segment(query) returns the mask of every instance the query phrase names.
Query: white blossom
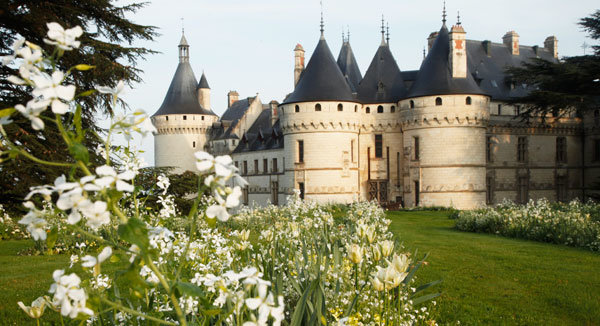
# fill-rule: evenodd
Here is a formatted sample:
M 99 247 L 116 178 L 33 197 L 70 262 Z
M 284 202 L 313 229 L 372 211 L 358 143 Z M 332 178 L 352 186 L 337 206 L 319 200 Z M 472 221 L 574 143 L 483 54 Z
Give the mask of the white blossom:
M 96 185 L 105 188 L 111 187 L 115 185 L 117 190 L 122 191 L 129 192 L 133 192 L 134 186 L 124 181 L 132 180 L 135 176 L 135 173 L 132 171 L 125 171 L 119 174 L 111 167 L 107 165 L 104 165 L 96 168 L 96 173 L 101 177 L 94 181 Z
M 75 40 L 83 34 L 83 29 L 79 26 L 65 30 L 61 25 L 55 22 L 47 23 L 48 31 L 47 35 L 48 39 L 44 39 L 44 42 L 48 44 L 56 45 L 63 50 L 71 50 L 80 46 L 80 42 Z
M 55 294 L 51 302 L 57 307 L 60 307 L 60 313 L 64 316 L 68 316 L 74 319 L 81 313 L 89 315 L 93 315 L 94 314 L 92 310 L 86 307 L 87 296 L 84 290 L 80 288 L 81 279 L 75 274 L 64 275 L 64 270 L 55 270 L 53 274 L 53 278 L 55 282 L 51 286 L 49 293 Z
M 24 203 L 24 206 L 30 210 L 18 223 L 22 224 L 27 225 L 27 231 L 30 233 L 34 240 L 46 240 L 46 235 L 45 228 L 47 224 L 46 220 L 42 219 L 43 213 L 37 209 L 33 203 L 28 201 Z
M 39 119 L 39 114 L 44 111 L 47 107 L 50 101 L 43 101 L 29 100 L 26 106 L 19 104 L 15 105 L 15 109 L 20 112 L 20 113 L 31 121 L 32 128 L 35 130 L 40 130 L 44 129 L 44 123 L 40 117 Z
M 40 73 L 32 77 L 32 80 L 36 87 L 32 92 L 33 95 L 37 97 L 41 97 L 46 100 L 49 100 L 52 108 L 52 111 L 57 114 L 62 114 L 67 113 L 69 106 L 60 100 L 70 101 L 73 99 L 76 89 L 74 85 L 69 85 L 65 86 L 61 84 L 64 78 L 64 72 L 57 70 L 52 73 L 51 76 L 45 73 Z
M 107 203 L 103 201 L 97 201 L 83 209 L 82 212 L 87 219 L 86 225 L 91 228 L 95 230 L 106 224 L 110 223 L 110 213 L 107 209 Z

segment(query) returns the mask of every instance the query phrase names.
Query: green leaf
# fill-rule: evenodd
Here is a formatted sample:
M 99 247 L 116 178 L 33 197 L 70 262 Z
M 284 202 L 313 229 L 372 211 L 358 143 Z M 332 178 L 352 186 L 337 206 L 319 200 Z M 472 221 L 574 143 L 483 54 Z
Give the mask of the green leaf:
M 189 295 L 193 297 L 202 297 L 205 295 L 201 288 L 191 283 L 185 282 L 176 282 L 176 287 L 181 293 Z
M 55 245 L 58 238 L 58 229 L 55 225 L 50 231 L 47 236 L 46 243 L 48 250 L 52 250 Z
M 87 165 L 89 162 L 89 153 L 87 147 L 80 143 L 73 143 L 69 148 L 70 153 L 76 160 L 84 162 Z
M 135 217 L 131 217 L 126 224 L 121 224 L 118 228 L 118 233 L 122 239 L 138 246 L 142 251 L 146 251 L 149 245 L 149 242 L 147 234 L 147 229 L 145 223 Z
M 301 326 L 308 295 L 310 291 L 310 287 L 307 287 L 302 295 L 295 308 L 292 317 L 291 321 L 290 326 Z
M 16 110 L 13 108 L 6 108 L 8 109 L 4 109 L 0 110 L 0 118 L 3 117 L 7 117 L 12 115 Z
M 430 287 L 438 284 L 442 282 L 442 280 L 440 279 L 420 286 L 415 290 L 415 294 L 426 289 Z M 414 294 L 413 295 L 414 297 Z
M 440 293 L 433 293 L 435 294 L 430 294 L 419 297 L 415 299 L 412 299 L 413 305 L 416 305 L 432 299 L 436 297 L 440 296 Z
M 79 64 L 74 66 L 75 69 L 81 71 L 85 71 L 96 68 L 95 67 L 95 66 L 84 64 Z
M 76 98 L 81 97 L 83 97 L 91 95 L 97 92 L 95 89 L 91 89 L 93 90 L 88 90 L 80 93 L 76 95 Z

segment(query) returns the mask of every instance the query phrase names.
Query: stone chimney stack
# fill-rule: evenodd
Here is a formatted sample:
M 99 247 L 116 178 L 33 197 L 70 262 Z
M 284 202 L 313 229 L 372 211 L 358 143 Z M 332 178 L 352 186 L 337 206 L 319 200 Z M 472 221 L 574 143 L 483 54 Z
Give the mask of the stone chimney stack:
M 305 66 L 304 61 L 305 58 L 304 55 L 305 52 L 303 48 L 300 44 L 297 44 L 294 50 L 295 59 L 294 74 L 294 87 L 295 87 L 299 80 L 300 76 L 303 71 Z
M 514 31 L 508 31 L 503 37 L 503 42 L 508 48 L 511 52 L 512 55 L 519 55 L 519 35 Z
M 438 35 L 438 32 L 432 32 L 427 39 L 428 43 L 428 51 L 431 50 L 432 47 L 434 42 Z
M 269 103 L 271 112 L 271 125 L 273 126 L 277 120 L 278 118 L 278 104 L 280 104 L 276 101 L 274 100 Z
M 236 91 L 232 90 L 227 95 L 228 100 L 228 104 L 227 108 L 230 108 L 234 102 L 238 101 L 239 97 L 239 95 Z
M 550 36 L 546 38 L 544 42 L 544 47 L 549 51 L 552 53 L 554 58 L 558 58 L 558 49 L 557 44 L 558 42 L 556 37 L 554 36 Z
M 464 29 L 460 23 L 453 26 L 449 34 L 450 50 L 450 56 L 449 60 L 451 64 L 451 70 L 453 78 L 467 78 L 467 64 L 466 41 L 466 33 Z

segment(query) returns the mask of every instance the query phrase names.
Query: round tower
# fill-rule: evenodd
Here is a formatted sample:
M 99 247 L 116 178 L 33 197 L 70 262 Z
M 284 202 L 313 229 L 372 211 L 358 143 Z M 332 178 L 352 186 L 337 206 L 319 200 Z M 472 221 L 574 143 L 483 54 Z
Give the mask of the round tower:
M 403 130 L 405 173 L 404 183 L 405 201 L 408 206 L 434 206 L 455 207 L 459 209 L 472 209 L 485 205 L 485 191 L 486 163 L 485 150 L 486 128 L 489 118 L 489 98 L 479 87 L 467 69 L 467 58 L 465 34 L 463 27 L 458 23 L 449 31 L 444 23 L 419 71 L 417 78 L 408 93 L 407 97 L 399 102 L 401 109 L 400 114 Z
M 189 61 L 189 46 L 183 34 L 178 49 L 179 47 L 179 63 L 164 100 L 157 112 L 151 118 L 152 122 L 158 131 L 154 135 L 155 167 L 176 167 L 175 172 L 179 173 L 187 170 L 196 172 L 194 152 L 205 150 L 205 145 L 207 141 L 207 132 L 214 122 L 218 121 L 218 116 L 210 110 L 210 89 L 204 73 L 199 84 L 197 81 Z
M 299 190 L 305 199 L 323 202 L 351 202 L 358 199 L 359 192 L 358 163 L 358 131 L 360 115 L 359 104 L 354 98 L 351 90 L 335 60 L 326 42 L 321 27 L 321 37 L 305 69 L 302 73 L 293 92 L 279 106 L 280 125 L 284 135 L 285 161 L 285 172 L 294 174 L 289 178 L 285 178 L 291 183 L 283 187 Z

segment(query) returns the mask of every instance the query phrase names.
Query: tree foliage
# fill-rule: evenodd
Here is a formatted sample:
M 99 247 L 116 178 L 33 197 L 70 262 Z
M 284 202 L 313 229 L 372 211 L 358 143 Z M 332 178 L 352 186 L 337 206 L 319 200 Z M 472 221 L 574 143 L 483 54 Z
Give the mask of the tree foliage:
M 597 109 L 600 104 L 600 45 L 593 46 L 594 54 L 590 55 L 567 57 L 557 62 L 551 62 L 541 59 L 535 59 L 525 64 L 521 67 L 512 67 L 507 70 L 513 81 L 530 85 L 532 90 L 526 97 L 514 99 L 514 103 L 524 103 L 528 109 L 522 114 L 530 116 L 544 116 L 548 114 L 564 114 L 573 112 L 581 116 L 592 109 Z M 600 39 L 600 9 L 590 16 L 580 19 L 579 24 L 589 35 L 594 40 Z
M 128 14 L 138 12 L 146 3 L 137 3 L 117 6 L 114 0 L 89 0 L 85 1 L 67 0 L 40 1 L 35 0 L 0 0 L 0 56 L 12 54 L 12 45 L 15 40 L 23 38 L 42 47 L 47 51 L 52 51 L 53 47 L 44 43 L 47 31 L 46 22 L 56 22 L 68 28 L 80 25 L 85 33 L 80 37 L 81 45 L 79 51 L 69 51 L 65 53 L 57 69 L 65 71 L 77 64 L 84 63 L 95 66 L 93 70 L 84 72 L 73 70 L 68 82 L 77 86 L 77 93 L 93 89 L 95 85 L 115 86 L 120 79 L 129 84 L 141 81 L 140 71 L 136 66 L 136 62 L 155 51 L 141 47 L 131 46 L 135 40 L 151 40 L 157 35 L 155 27 L 136 24 L 125 17 Z M 18 206 L 31 185 L 47 184 L 52 182 L 56 177 L 70 172 L 63 169 L 43 167 L 20 156 L 10 160 L 3 152 L 4 146 L 0 141 L 0 203 L 9 208 Z M 61 142 L 59 133 L 51 126 L 47 127 L 44 135 L 32 129 L 29 120 L 19 115 L 13 115 L 14 122 L 5 128 L 10 139 L 23 145 L 30 153 L 49 161 L 66 161 L 69 156 L 65 149 L 58 146 Z M 82 108 L 82 124 L 84 128 L 93 131 L 85 136 L 87 148 L 94 148 L 97 141 L 95 134 L 101 132 L 95 125 L 94 113 L 112 113 L 111 98 L 105 95 L 96 94 L 77 99 Z M 13 107 L 17 104 L 24 104 L 31 99 L 29 88 L 12 84 L 5 79 L 11 75 L 17 75 L 16 65 L 0 65 L 0 109 Z M 99 157 L 90 151 L 91 162 L 99 162 Z

